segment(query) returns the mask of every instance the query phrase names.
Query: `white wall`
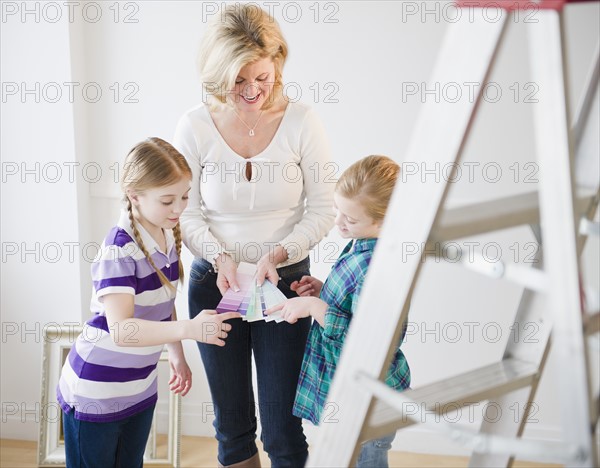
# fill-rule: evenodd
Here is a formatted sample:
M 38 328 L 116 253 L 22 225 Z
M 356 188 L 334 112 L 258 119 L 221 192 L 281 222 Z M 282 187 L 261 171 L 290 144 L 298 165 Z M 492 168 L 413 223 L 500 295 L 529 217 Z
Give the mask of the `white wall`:
M 150 135 L 171 139 L 178 116 L 202 99 L 194 65 L 196 50 L 207 20 L 222 2 L 136 2 L 82 3 L 71 11 L 61 3 L 26 3 L 28 8 L 39 11 L 22 17 L 22 2 L 4 2 L 2 22 L 2 82 L 16 82 L 20 88 L 15 96 L 3 91 L 2 126 L 2 232 L 3 249 L 21 243 L 78 242 L 82 248 L 71 262 L 64 247 L 60 262 L 21 260 L 21 252 L 2 258 L 2 438 L 37 438 L 36 418 L 19 410 L 34 408 L 40 395 L 41 343 L 30 335 L 21 336 L 23 325 L 86 319 L 89 294 L 89 257 L 115 219 L 119 207 L 116 165 L 134 143 Z M 273 11 L 291 47 L 284 75 L 291 97 L 300 92 L 302 101 L 313 104 L 323 118 L 340 171 L 368 153 L 386 154 L 401 162 L 422 99 L 452 99 L 457 88 L 441 82 L 439 95 L 407 94 L 427 81 L 446 28 L 456 13 L 443 2 L 344 2 L 258 2 Z M 502 354 L 521 290 L 511 284 L 499 284 L 450 264 L 427 264 L 421 285 L 416 292 L 410 317 L 413 327 L 404 347 L 413 371 L 413 387 L 497 360 Z M 522 15 L 512 23 L 487 95 L 466 152 L 463 176 L 452 189 L 449 202 L 458 204 L 534 189 L 534 169 L 531 106 L 525 99 L 536 87 L 530 81 L 526 55 L 525 21 L 536 17 Z M 578 4 L 567 9 L 572 91 L 576 102 L 598 37 L 598 6 Z M 194 387 L 183 403 L 183 433 L 212 436 L 211 416 L 203 411 L 211 400 L 195 344 L 185 343 L 186 355 L 195 374 Z M 551 371 L 543 378 L 536 402 L 540 411 L 526 433 L 532 437 L 559 438 L 560 425 L 555 388 L 557 376 Z M 469 239 L 481 249 L 500 246 L 502 258 L 510 261 L 518 251 L 521 260 L 531 252 L 526 228 Z M 443 453 L 462 453 L 459 449 L 415 428 L 402 433 L 395 443 L 397 449 Z M 63 98 L 52 104 L 53 94 L 40 93 L 39 103 L 30 95 L 21 96 L 21 83 L 78 82 L 72 103 L 62 85 Z M 325 278 L 343 243 L 334 232 L 313 253 L 313 274 Z M 5 174 L 6 162 L 47 167 L 39 183 L 29 176 Z M 54 177 L 48 162 L 64 165 L 63 177 L 54 185 L 44 180 Z M 448 322 L 460 323 L 461 339 L 449 338 Z M 186 317 L 186 287 L 177 299 L 181 317 Z M 78 162 L 74 180 L 68 179 L 64 162 Z M 595 240 L 585 252 L 586 258 L 595 258 L 599 249 Z M 589 283 L 598 284 L 599 272 L 589 267 Z M 465 322 L 478 322 L 471 341 Z M 472 426 L 481 421 L 481 410 L 475 410 Z M 160 410 L 167 404 L 163 388 Z M 420 177 L 436 177 L 424 171 L 420 168 Z M 192 257 L 186 252 L 184 262 L 189 265 Z M 496 340 L 496 322 L 502 333 Z M 95 90 L 103 92 L 95 103 Z M 466 413 L 460 421 L 470 424 Z
M 52 104 L 41 98 L 42 90 L 48 83 L 71 82 L 71 59 L 69 49 L 69 30 L 66 24 L 35 23 L 32 16 L 26 23 L 2 20 L 2 114 L 1 118 L 2 186 L 1 208 L 2 218 L 1 308 L 2 322 L 1 384 L 2 406 L 2 437 L 23 438 L 36 438 L 40 396 L 42 332 L 47 323 L 80 322 L 82 305 L 90 302 L 82 297 L 80 271 L 81 262 L 76 244 L 80 239 L 78 204 L 87 200 L 78 196 L 77 185 L 68 173 L 71 162 L 76 162 L 73 106 L 67 98 Z M 50 100 L 55 100 L 57 87 L 48 85 L 45 93 Z M 21 93 L 25 88 L 31 90 L 31 94 Z M 16 86 L 18 94 L 11 96 Z

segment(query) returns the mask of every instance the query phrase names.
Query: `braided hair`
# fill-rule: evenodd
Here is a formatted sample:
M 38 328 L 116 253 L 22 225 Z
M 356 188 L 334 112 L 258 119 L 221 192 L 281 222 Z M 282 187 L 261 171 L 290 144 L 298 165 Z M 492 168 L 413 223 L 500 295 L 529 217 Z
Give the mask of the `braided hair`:
M 121 188 L 125 194 L 129 190 L 140 192 L 177 183 L 183 178 L 192 178 L 192 172 L 185 158 L 172 145 L 157 137 L 152 137 L 138 144 L 130 150 L 126 158 L 121 179 Z M 132 230 L 136 241 L 149 263 L 157 273 L 161 283 L 173 289 L 173 285 L 160 269 L 155 264 L 144 243 L 137 227 L 137 222 L 134 217 L 132 204 L 130 199 L 124 194 L 124 200 L 126 205 Z M 179 221 L 173 230 L 178 258 L 181 258 L 182 239 Z M 179 279 L 183 280 L 184 272 L 181 260 L 179 260 Z

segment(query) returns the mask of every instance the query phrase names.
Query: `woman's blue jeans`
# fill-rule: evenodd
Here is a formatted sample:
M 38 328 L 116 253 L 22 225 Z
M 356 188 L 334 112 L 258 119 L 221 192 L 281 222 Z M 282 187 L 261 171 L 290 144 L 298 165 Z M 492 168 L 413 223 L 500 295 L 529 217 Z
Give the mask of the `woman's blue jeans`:
M 141 468 L 143 464 L 143 457 L 151 426 L 155 406 L 153 405 L 142 412 L 118 421 L 110 422 L 95 422 L 81 421 L 74 418 L 74 410 L 63 414 L 63 425 L 67 468 L 105 468 L 109 467 L 122 468 Z
M 257 370 L 258 410 L 262 428 L 261 440 L 274 468 L 304 466 L 308 455 L 306 439 L 303 432 L 301 419 L 293 416 L 292 409 L 306 342 L 311 322 L 309 317 L 294 324 L 259 321 L 249 323 L 238 319 L 230 321 L 233 329 L 229 332 L 224 348 L 198 342 L 212 397 L 215 417 L 214 425 L 218 442 L 218 461 L 226 466 L 251 458 L 257 451 L 255 440 L 257 427 L 255 395 L 253 391 L 251 359 L 253 354 Z M 205 260 L 195 259 L 192 265 L 189 282 L 189 311 L 192 318 L 204 309 L 215 309 L 222 297 L 216 285 L 217 276 L 211 264 Z M 297 296 L 288 286 L 294 281 L 309 273 L 309 258 L 298 263 L 278 270 L 280 280 L 277 286 L 288 298 Z

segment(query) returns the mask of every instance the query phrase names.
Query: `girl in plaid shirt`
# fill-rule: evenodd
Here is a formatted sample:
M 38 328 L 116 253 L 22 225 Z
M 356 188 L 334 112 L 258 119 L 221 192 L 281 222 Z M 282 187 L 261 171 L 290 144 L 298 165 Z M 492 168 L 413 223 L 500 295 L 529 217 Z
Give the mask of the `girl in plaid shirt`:
M 311 276 L 306 276 L 291 285 L 300 297 L 290 299 L 266 313 L 270 313 L 281 310 L 285 321 L 295 323 L 298 319 L 310 316 L 314 319 L 305 351 L 293 409 L 294 415 L 310 420 L 314 424 L 327 421 L 325 402 L 347 332 L 358 303 L 358 299 L 400 168 L 393 160 L 384 156 L 369 156 L 355 163 L 344 172 L 337 183 L 334 196 L 335 208 L 337 212 L 335 222 L 342 237 L 351 239 L 335 263 L 325 283 Z M 393 432 L 387 436 L 364 443 L 357 462 L 357 467 L 388 467 L 388 452 L 395 436 Z M 398 346 L 386 377 L 386 383 L 394 389 L 403 390 L 410 386 L 410 370 L 404 355 Z

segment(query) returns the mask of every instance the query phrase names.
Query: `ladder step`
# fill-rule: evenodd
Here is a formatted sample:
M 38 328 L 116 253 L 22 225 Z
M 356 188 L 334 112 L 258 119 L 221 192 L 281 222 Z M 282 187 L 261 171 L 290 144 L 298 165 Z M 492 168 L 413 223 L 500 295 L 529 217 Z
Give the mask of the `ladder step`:
M 402 396 L 415 403 L 407 404 L 403 414 L 384 401 L 377 399 L 367 423 L 365 440 L 385 435 L 398 429 L 416 423 L 407 416 L 416 413 L 415 409 L 429 410 L 441 415 L 458 409 L 464 406 L 493 398 L 511 391 L 531 385 L 538 376 L 538 365 L 513 358 L 509 358 L 502 361 L 415 389 L 403 391 Z
M 539 208 L 538 191 L 521 194 L 458 207 L 445 210 L 441 215 L 440 221 L 433 231 L 429 243 L 441 242 L 528 224 L 539 224 Z M 579 215 L 585 212 L 594 200 L 596 192 L 588 189 L 583 189 L 578 192 L 575 202 L 575 211 Z M 433 246 L 428 250 L 432 250 Z
M 562 462 L 566 464 L 576 463 L 582 461 L 582 447 L 576 444 L 567 444 L 563 443 L 529 440 L 490 433 L 479 433 L 442 420 L 439 413 L 435 411 L 417 407 L 417 402 L 410 400 L 410 392 L 398 392 L 389 387 L 384 383 L 364 373 L 359 373 L 356 380 L 367 390 L 371 391 L 373 396 L 387 403 L 412 421 L 421 423 L 433 430 L 446 435 L 453 441 L 462 445 L 477 453 L 518 457 L 525 460 L 556 462 Z M 361 435 L 365 440 L 376 436 L 373 432 L 369 433 L 369 426 Z M 459 409 L 458 405 L 454 404 L 452 409 Z

